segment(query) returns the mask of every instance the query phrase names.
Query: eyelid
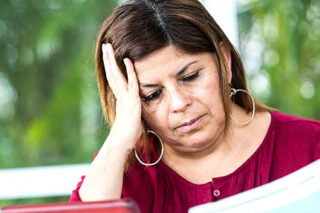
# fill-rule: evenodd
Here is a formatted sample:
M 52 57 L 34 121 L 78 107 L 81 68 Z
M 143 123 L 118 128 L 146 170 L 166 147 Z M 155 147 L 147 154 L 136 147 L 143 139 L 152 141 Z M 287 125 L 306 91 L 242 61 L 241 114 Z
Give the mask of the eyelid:
M 140 95 L 141 97 L 145 97 L 149 96 L 154 93 L 160 90 L 161 89 L 152 89 L 154 90 L 146 91 L 141 90 Z
M 184 81 L 188 78 L 192 78 L 189 80 L 192 80 L 198 77 L 199 75 L 199 71 L 200 73 L 201 69 L 199 69 L 194 72 L 192 72 L 192 73 L 185 76 L 180 80 L 182 81 Z
M 155 91 L 154 91 L 150 93 L 147 95 L 142 95 L 141 99 L 145 102 L 148 102 L 156 99 L 159 98 L 160 94 L 161 96 L 162 90 L 157 90 Z

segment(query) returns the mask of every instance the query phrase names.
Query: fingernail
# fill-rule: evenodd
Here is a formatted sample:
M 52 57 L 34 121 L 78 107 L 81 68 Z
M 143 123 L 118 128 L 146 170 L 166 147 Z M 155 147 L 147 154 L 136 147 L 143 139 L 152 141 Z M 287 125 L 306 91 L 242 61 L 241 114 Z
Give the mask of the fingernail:
M 106 50 L 110 52 L 112 50 L 112 46 L 111 43 L 107 43 L 106 46 Z
M 105 54 L 106 48 L 106 46 L 103 42 L 102 46 L 102 50 L 103 54 Z
M 129 59 L 128 58 L 124 58 L 123 61 L 126 67 L 127 66 L 129 65 Z

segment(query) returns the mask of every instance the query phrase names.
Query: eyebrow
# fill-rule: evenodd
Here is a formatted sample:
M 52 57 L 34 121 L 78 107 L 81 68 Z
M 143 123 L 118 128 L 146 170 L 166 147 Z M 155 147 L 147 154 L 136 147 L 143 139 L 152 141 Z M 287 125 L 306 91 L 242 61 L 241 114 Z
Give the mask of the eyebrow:
M 178 77 L 182 75 L 187 69 L 187 68 L 193 64 L 199 62 L 196 60 L 194 61 L 193 61 L 189 63 L 188 63 L 185 65 L 177 72 L 176 77 Z M 156 84 L 142 83 L 141 83 L 140 82 L 140 86 L 143 87 L 156 87 L 160 85 Z

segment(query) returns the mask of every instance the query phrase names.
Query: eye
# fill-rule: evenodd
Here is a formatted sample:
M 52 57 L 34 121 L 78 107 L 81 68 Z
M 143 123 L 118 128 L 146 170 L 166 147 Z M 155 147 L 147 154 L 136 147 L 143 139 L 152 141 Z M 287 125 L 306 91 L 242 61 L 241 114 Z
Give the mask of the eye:
M 199 71 L 198 71 L 195 73 L 190 75 L 183 78 L 182 81 L 191 81 L 195 79 L 199 76 Z
M 144 102 L 148 102 L 154 100 L 160 96 L 161 94 L 161 90 L 157 90 L 159 91 L 154 92 L 151 94 L 147 96 L 143 97 L 142 98 L 142 99 Z

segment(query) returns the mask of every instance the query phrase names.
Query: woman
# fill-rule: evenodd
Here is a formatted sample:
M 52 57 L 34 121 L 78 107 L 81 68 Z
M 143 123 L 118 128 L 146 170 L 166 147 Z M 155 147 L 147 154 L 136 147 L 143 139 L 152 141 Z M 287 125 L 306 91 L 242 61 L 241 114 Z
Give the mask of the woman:
M 131 197 L 137 202 L 142 212 L 186 212 L 190 207 L 224 198 L 269 182 L 295 171 L 320 157 L 320 123 L 279 113 L 264 105 L 257 103 L 247 91 L 246 81 L 241 61 L 239 56 L 226 36 L 201 4 L 195 0 L 132 0 L 118 7 L 104 23 L 98 37 L 96 49 L 96 69 L 102 106 L 106 117 L 111 127 L 110 133 L 91 165 L 87 175 L 73 192 L 70 201 L 93 201 Z

